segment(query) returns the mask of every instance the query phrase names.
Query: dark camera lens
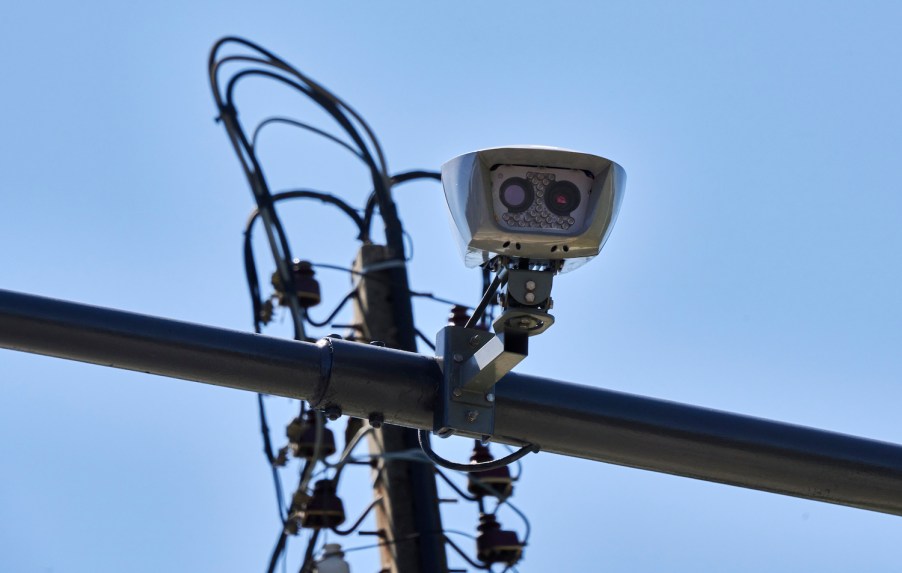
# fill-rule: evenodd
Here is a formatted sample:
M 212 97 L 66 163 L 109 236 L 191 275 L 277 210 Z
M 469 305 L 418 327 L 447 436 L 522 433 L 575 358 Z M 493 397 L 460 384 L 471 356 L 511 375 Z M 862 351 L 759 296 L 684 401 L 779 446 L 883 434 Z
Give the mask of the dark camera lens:
M 525 179 L 517 177 L 512 177 L 503 182 L 500 189 L 500 201 L 512 212 L 522 212 L 529 208 L 533 201 L 534 195 L 532 185 Z
M 566 181 L 558 181 L 552 185 L 545 195 L 545 199 L 546 205 L 551 212 L 560 215 L 568 215 L 580 205 L 580 194 L 578 189 L 572 182 Z

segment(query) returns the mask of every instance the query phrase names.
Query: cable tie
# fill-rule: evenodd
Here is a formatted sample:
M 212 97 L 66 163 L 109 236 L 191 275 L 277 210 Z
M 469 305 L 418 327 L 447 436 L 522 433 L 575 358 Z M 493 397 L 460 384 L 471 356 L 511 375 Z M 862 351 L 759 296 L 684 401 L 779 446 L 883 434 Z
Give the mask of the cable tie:
M 393 268 L 404 268 L 406 263 L 403 259 L 389 259 L 377 263 L 373 263 L 362 268 L 362 273 L 365 274 Z

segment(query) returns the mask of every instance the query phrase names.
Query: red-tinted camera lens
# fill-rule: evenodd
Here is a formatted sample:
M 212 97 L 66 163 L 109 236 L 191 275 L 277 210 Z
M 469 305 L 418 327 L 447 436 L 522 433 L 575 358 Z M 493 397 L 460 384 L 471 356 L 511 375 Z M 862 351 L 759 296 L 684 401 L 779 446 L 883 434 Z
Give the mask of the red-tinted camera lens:
M 568 181 L 558 181 L 552 185 L 545 195 L 545 200 L 547 208 L 552 212 L 559 215 L 568 215 L 578 207 L 580 203 L 580 193 L 577 187 L 572 183 Z

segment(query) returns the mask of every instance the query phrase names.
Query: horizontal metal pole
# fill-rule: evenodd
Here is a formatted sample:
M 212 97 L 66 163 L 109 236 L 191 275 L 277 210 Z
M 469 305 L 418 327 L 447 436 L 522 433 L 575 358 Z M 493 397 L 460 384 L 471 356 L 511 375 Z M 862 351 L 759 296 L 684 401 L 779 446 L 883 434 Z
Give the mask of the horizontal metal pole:
M 902 516 L 902 446 L 783 423 L 513 373 L 503 378 L 496 389 L 496 440 L 509 443 L 533 443 L 550 452 L 888 513 Z M 0 347 L 276 395 L 306 399 L 318 407 L 339 406 L 344 414 L 364 418 L 375 412 L 383 415 L 387 423 L 431 430 L 435 398 L 441 374 L 437 360 L 431 357 L 328 338 L 313 344 L 232 331 L 0 290 Z

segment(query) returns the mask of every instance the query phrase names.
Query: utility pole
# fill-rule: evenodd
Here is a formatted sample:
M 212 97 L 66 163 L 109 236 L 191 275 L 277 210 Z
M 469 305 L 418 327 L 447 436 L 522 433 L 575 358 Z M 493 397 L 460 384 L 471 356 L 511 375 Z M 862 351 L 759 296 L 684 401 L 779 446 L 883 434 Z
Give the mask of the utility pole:
M 378 458 L 380 466 L 374 470 L 374 496 L 383 500 L 376 505 L 376 521 L 383 543 L 381 550 L 382 572 L 393 573 L 448 572 L 435 477 L 431 465 L 397 459 Z M 354 265 L 358 286 L 354 318 L 356 336 L 366 342 L 380 343 L 391 348 L 410 350 L 410 343 L 402 340 L 395 319 L 398 304 L 410 306 L 410 294 L 399 288 L 393 279 L 392 264 L 398 264 L 390 249 L 380 245 L 364 244 L 360 250 Z M 415 430 L 382 424 L 381 414 L 370 415 L 370 423 L 376 428 L 369 436 L 370 452 L 375 455 L 386 454 L 419 448 Z

